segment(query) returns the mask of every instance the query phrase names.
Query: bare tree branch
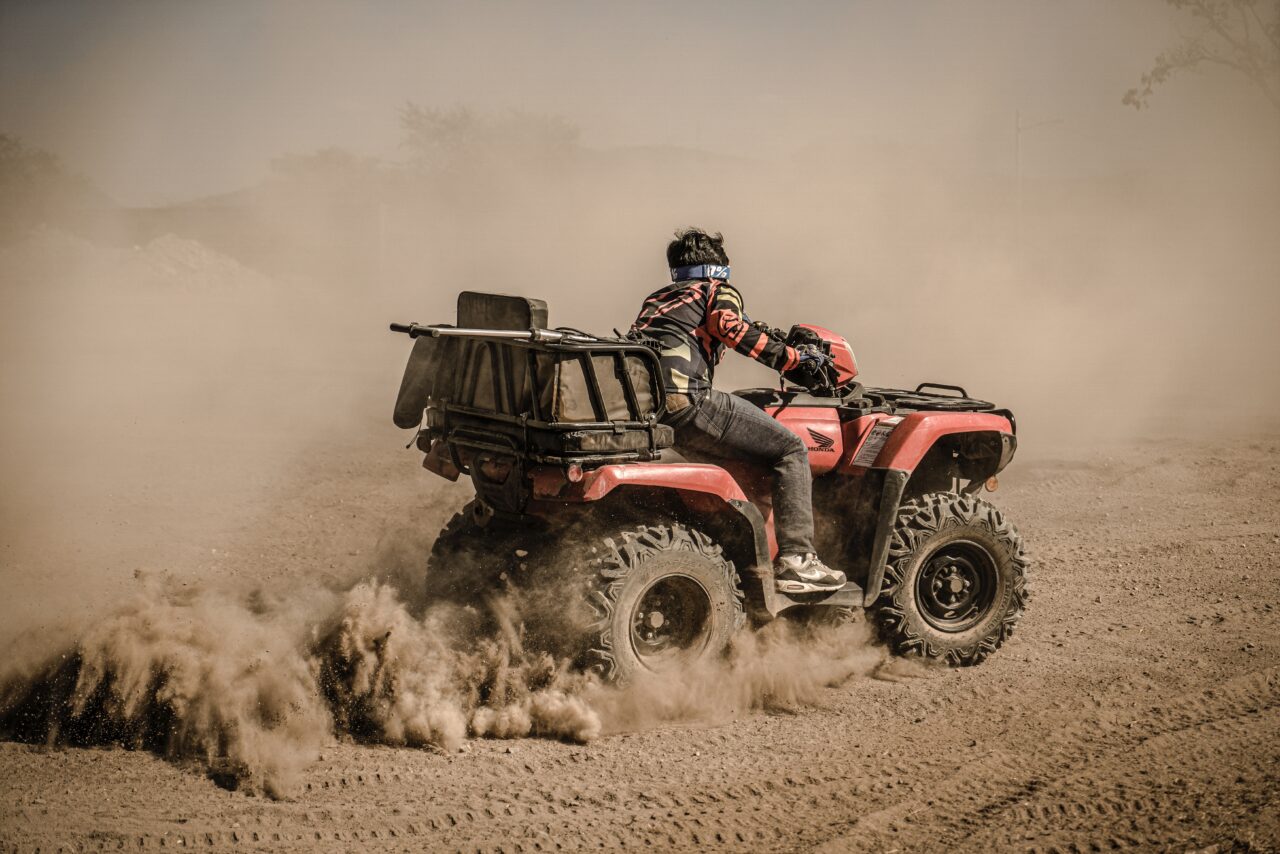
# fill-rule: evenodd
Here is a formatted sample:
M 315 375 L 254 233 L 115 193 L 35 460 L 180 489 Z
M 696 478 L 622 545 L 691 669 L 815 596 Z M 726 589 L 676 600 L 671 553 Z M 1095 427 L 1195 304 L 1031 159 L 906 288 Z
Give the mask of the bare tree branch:
M 1140 77 L 1140 85 L 1125 92 L 1121 102 L 1140 110 L 1146 107 L 1155 89 L 1176 74 L 1210 64 L 1225 67 L 1249 80 L 1276 109 L 1280 111 L 1280 2 L 1273 2 L 1266 7 L 1271 21 L 1259 16 L 1257 0 L 1165 0 L 1172 7 L 1202 22 L 1203 31 L 1193 36 L 1183 36 L 1181 42 L 1159 53 L 1150 69 Z M 1206 46 L 1206 38 L 1212 38 L 1215 47 Z
M 1274 48 L 1280 53 L 1280 15 L 1277 15 L 1277 21 L 1273 23 L 1272 27 L 1268 28 L 1259 17 L 1254 6 L 1250 4 L 1249 11 L 1258 27 Z

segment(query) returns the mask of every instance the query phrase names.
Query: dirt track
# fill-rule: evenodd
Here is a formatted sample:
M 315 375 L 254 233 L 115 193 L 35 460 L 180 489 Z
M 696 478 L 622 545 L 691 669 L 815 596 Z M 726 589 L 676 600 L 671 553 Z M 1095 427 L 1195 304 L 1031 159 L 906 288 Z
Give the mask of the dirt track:
M 1031 607 L 1012 642 L 981 667 L 900 680 L 858 677 L 824 691 L 821 706 L 789 714 L 753 714 L 717 726 L 671 726 L 603 738 L 584 747 L 539 740 L 473 741 L 461 755 L 343 743 L 326 750 L 295 799 L 278 801 L 221 789 L 200 770 L 124 749 L 43 749 L 0 743 L 0 841 L 5 849 L 258 849 L 541 850 L 603 848 L 770 850 L 1107 850 L 1117 848 L 1280 850 L 1280 503 L 1280 436 L 1227 442 L 1149 441 L 1049 462 L 1016 461 L 995 497 L 1027 536 L 1035 563 Z M 254 563 L 229 570 L 285 575 L 325 569 L 324 557 L 368 550 L 381 517 L 403 518 L 405 498 L 421 493 L 424 475 L 388 444 L 368 444 L 333 456 L 271 516 L 230 548 L 253 553 Z

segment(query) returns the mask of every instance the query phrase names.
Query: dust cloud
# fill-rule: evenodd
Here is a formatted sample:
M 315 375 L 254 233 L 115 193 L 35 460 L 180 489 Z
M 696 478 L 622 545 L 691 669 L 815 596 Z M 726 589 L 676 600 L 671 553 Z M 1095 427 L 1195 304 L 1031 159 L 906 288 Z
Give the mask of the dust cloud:
M 331 728 L 329 712 L 316 692 L 312 664 L 298 655 L 288 616 L 264 620 L 241 604 L 199 589 L 175 590 L 158 584 L 135 596 L 116 612 L 93 626 L 76 643 L 34 663 L 8 656 L 0 682 L 0 712 L 6 737 L 41 743 L 83 745 L 116 744 L 151 750 L 174 760 L 201 762 L 217 780 L 242 782 L 277 796 L 317 754 Z
M 11 649 L 0 672 L 0 736 L 36 744 L 115 745 L 149 750 L 179 763 L 196 765 L 221 785 L 283 798 L 296 792 L 302 771 L 336 738 L 454 752 L 470 737 L 503 739 L 535 736 L 585 743 L 602 735 L 676 721 L 718 723 L 759 708 L 796 709 L 819 702 L 819 689 L 879 669 L 888 655 L 873 645 L 864 625 L 794 626 L 786 622 L 736 636 L 726 659 L 668 676 L 650 675 L 619 688 L 525 643 L 525 619 L 537 621 L 537 613 L 520 616 L 520 601 L 540 598 L 509 590 L 468 606 L 435 603 L 414 615 L 390 584 L 364 580 L 342 593 L 288 589 L 239 597 L 209 585 L 180 583 L 173 578 L 147 578 L 133 597 L 71 642 L 46 637 L 44 648 Z
M 665 281 L 662 249 L 673 228 L 694 224 L 722 231 L 750 315 L 778 326 L 817 321 L 850 337 L 867 385 L 953 382 L 1018 414 L 1021 455 L 1159 433 L 1247 432 L 1279 416 L 1280 117 L 1227 75 L 1173 80 L 1141 114 L 1119 99 L 1178 30 L 1159 4 L 807 4 L 803 13 L 737 4 L 643 4 L 611 12 L 567 5 L 369 12 L 282 3 L 263 11 L 219 5 L 7 4 L 0 13 L 0 575 L 6 721 L 37 741 L 121 741 L 210 765 L 251 787 L 281 792 L 329 737 L 454 748 L 470 735 L 586 738 L 662 720 L 735 713 L 764 704 L 813 702 L 818 686 L 881 666 L 858 626 L 802 639 L 787 625 L 742 640 L 724 668 L 700 681 L 611 693 L 524 645 L 523 615 L 486 604 L 488 632 L 470 648 L 473 613 L 427 608 L 415 599 L 430 538 L 468 491 L 423 474 L 389 416 L 408 342 L 385 331 L 387 321 L 450 322 L 459 289 L 489 290 L 547 298 L 553 322 L 604 333 L 628 325 L 644 296 Z M 689 33 L 716 34 L 717 56 L 692 70 L 670 53 Z M 730 356 L 717 379 L 721 387 L 772 384 L 769 372 Z

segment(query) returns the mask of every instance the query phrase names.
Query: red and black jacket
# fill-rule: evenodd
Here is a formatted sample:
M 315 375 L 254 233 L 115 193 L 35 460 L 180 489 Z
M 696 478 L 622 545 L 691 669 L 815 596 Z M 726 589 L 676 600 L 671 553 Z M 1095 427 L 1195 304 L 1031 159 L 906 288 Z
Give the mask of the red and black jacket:
M 631 328 L 632 333 L 650 338 L 658 343 L 666 392 L 671 393 L 705 392 L 711 388 L 714 369 L 727 346 L 780 372 L 795 368 L 801 359 L 795 350 L 752 326 L 746 318 L 740 293 L 726 281 L 714 279 L 674 281 L 650 295 L 643 303 L 639 316 Z

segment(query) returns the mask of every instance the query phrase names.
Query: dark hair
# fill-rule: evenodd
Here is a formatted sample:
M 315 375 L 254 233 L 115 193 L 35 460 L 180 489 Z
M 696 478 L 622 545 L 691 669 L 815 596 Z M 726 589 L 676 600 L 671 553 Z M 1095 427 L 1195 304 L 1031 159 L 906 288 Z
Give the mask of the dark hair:
M 692 227 L 676 230 L 674 239 L 668 245 L 666 254 L 669 268 L 681 267 L 702 264 L 730 265 L 730 261 L 723 247 L 723 237 L 719 232 L 712 235 L 701 229 Z

